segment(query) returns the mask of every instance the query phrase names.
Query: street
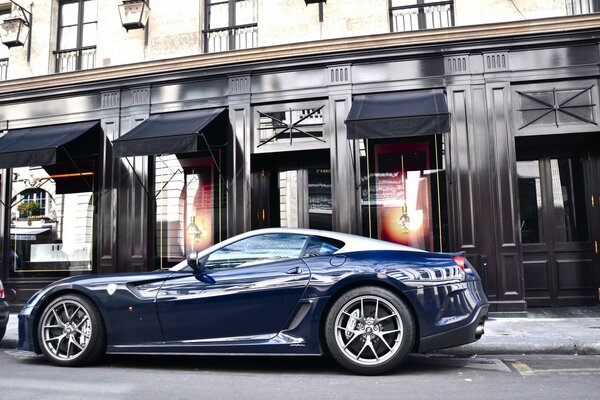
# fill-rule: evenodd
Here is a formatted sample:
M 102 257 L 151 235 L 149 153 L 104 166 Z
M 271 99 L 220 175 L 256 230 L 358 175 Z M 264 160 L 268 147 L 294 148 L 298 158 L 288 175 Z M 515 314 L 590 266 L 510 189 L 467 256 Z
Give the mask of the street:
M 538 399 L 597 399 L 600 388 L 600 356 L 555 355 L 487 356 L 411 355 L 404 365 L 389 375 L 374 377 L 355 376 L 344 371 L 326 357 L 270 357 L 264 358 L 250 357 L 234 358 L 230 357 L 108 356 L 100 365 L 83 368 L 62 368 L 51 366 L 43 357 L 12 349 L 0 349 L 0 399 L 114 399 L 275 399 L 378 399 L 467 399 L 474 398 L 497 399 L 517 398 Z

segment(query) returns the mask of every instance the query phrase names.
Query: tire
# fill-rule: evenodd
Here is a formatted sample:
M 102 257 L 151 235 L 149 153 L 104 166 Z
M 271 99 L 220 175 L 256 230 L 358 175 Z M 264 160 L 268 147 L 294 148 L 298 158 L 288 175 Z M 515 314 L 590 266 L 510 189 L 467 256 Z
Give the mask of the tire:
M 98 360 L 105 353 L 106 345 L 104 321 L 95 305 L 85 297 L 75 294 L 67 294 L 59 297 L 46 306 L 38 323 L 37 335 L 39 346 L 46 358 L 52 363 L 59 366 L 73 367 L 90 364 Z
M 0 341 L 2 340 L 5 334 L 6 330 L 6 326 L 1 328 L 0 329 Z
M 335 301 L 327 315 L 325 325 L 325 337 L 328 348 L 333 358 L 343 367 L 355 373 L 363 375 L 375 375 L 387 372 L 404 362 L 413 346 L 415 339 L 415 325 L 411 312 L 403 301 L 390 291 L 379 287 L 367 286 L 350 290 Z

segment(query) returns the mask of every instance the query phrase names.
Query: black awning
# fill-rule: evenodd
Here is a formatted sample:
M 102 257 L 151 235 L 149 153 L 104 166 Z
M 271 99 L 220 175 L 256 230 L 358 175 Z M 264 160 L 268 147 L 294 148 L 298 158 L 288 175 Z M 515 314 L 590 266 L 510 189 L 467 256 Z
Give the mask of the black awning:
M 450 126 L 450 117 L 443 89 L 430 89 L 355 96 L 348 116 L 345 122 L 347 126 L 347 139 L 378 138 L 387 138 L 425 135 L 449 132 Z
M 219 131 L 218 127 L 224 127 L 224 125 L 219 125 L 216 121 L 226 117 L 226 108 L 172 112 L 152 115 L 139 125 L 121 137 L 113 141 L 113 158 L 121 157 L 186 153 L 201 151 L 206 144 L 200 137 L 199 132 L 207 134 L 213 131 L 209 141 L 211 145 L 221 145 L 226 142 L 225 129 Z M 218 140 L 215 144 L 215 136 Z
M 90 146 L 90 144 L 99 142 L 97 134 L 101 124 L 97 121 L 73 123 L 10 130 L 0 138 L 0 168 L 12 168 L 32 166 L 45 166 L 68 161 L 68 157 L 77 156 L 96 155 L 99 146 Z M 69 153 L 66 157 L 60 154 L 58 149 L 65 149 Z

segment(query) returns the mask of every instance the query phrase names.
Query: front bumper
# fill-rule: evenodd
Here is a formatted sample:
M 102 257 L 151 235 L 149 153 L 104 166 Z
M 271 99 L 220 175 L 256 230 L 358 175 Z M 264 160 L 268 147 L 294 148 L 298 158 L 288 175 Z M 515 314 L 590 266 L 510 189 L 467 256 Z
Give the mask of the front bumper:
M 18 327 L 19 335 L 17 345 L 17 349 L 25 351 L 30 351 L 38 353 L 41 353 L 39 349 L 36 345 L 35 340 L 33 319 L 30 315 L 25 315 L 21 312 L 18 317 Z
M 486 303 L 479 306 L 471 320 L 468 323 L 456 328 L 443 332 L 420 338 L 418 352 L 423 353 L 441 349 L 463 345 L 477 341 L 483 333 L 484 323 L 488 313 L 488 304 Z
M 9 309 L 8 304 L 5 299 L 0 299 L 0 330 L 4 330 L 6 327 L 8 323 L 9 315 Z

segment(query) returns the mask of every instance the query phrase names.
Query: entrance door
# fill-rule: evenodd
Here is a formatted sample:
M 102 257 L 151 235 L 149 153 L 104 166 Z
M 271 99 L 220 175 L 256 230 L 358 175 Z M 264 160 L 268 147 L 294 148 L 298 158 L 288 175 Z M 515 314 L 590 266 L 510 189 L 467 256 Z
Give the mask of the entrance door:
M 315 229 L 332 230 L 332 205 L 331 174 L 328 153 L 319 151 L 306 152 L 286 153 L 264 157 L 255 156 L 253 160 L 254 168 L 252 179 L 252 229 L 271 227 L 310 228 Z
M 525 287 L 525 297 L 529 306 L 556 306 L 597 304 L 599 267 L 598 256 L 599 221 L 598 198 L 599 189 L 597 156 L 587 151 L 583 145 L 565 146 L 570 140 L 563 140 L 561 149 L 551 144 L 542 146 L 545 152 L 533 151 L 531 146 L 517 146 L 518 158 L 517 166 Z

